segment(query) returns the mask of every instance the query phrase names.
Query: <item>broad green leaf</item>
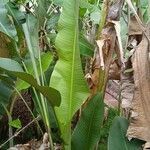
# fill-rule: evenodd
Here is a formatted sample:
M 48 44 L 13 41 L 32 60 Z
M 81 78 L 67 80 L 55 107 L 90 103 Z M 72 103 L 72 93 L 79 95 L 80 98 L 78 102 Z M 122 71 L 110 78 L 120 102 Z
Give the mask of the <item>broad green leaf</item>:
M 80 8 L 79 12 L 79 16 L 82 18 L 83 18 L 87 10 L 86 8 Z
M 15 22 L 19 25 L 25 22 L 26 20 L 25 14 L 24 13 L 20 11 L 18 6 L 11 2 L 8 2 L 6 5 L 6 7 L 10 15 L 14 18 Z
M 15 120 L 10 121 L 8 124 L 13 127 L 19 129 L 22 127 L 21 122 L 19 119 L 15 119 Z
M 94 46 L 87 41 L 84 36 L 80 35 L 80 43 L 79 41 L 80 53 L 81 55 L 88 56 L 92 57 L 94 53 Z
M 55 14 L 49 19 L 48 20 L 46 25 L 46 29 L 49 30 L 55 29 L 56 25 L 58 22 L 60 15 L 61 14 Z
M 103 101 L 102 94 L 98 93 L 92 98 L 83 111 L 81 115 L 81 117 L 73 133 L 72 138 L 72 150 L 93 150 L 100 137 L 100 129 L 103 121 L 104 111 L 104 105 Z
M 60 96 L 60 93 L 56 90 L 53 88 L 45 86 L 39 86 L 37 82 L 33 76 L 26 73 L 16 72 L 11 72 L 19 78 L 27 82 L 28 83 L 44 95 L 49 101 L 52 105 L 53 106 L 59 106 L 60 104 L 60 98 L 61 100 Z
M 60 107 L 55 109 L 58 121 L 61 131 L 62 137 L 67 147 L 66 150 L 71 144 L 71 120 L 76 111 L 80 108 L 83 102 L 87 99 L 88 95 L 88 88 L 86 83 L 84 77 L 82 70 L 80 56 L 79 48 L 78 33 L 78 26 L 79 0 L 64 0 L 62 11 L 58 25 L 59 31 L 58 29 L 58 34 L 56 38 L 56 47 L 59 59 L 56 65 L 52 74 L 52 76 L 50 84 L 51 86 L 59 91 L 61 95 L 62 99 Z
M 24 34 L 27 36 L 25 37 L 30 39 L 30 43 L 32 47 L 31 46 L 32 50 L 32 53 L 34 53 L 34 55 L 37 59 L 39 55 L 38 55 L 40 50 L 39 43 L 39 34 L 38 36 L 39 28 L 39 20 L 35 17 L 31 15 L 28 15 L 27 18 L 26 22 L 27 26 L 27 29 L 25 29 L 25 27 L 23 24 Z M 28 33 L 25 31 L 26 30 L 28 30 Z M 27 44 L 29 44 L 28 41 Z
M 26 19 L 26 16 L 24 12 L 21 12 L 21 10 L 19 10 L 19 5 L 16 4 L 16 3 L 9 1 L 6 5 L 7 11 L 8 9 L 8 14 L 11 16 L 14 21 L 15 26 L 17 31 L 18 40 L 17 42 L 12 39 L 11 38 L 11 42 L 8 45 L 8 47 L 10 54 L 11 57 L 18 57 L 18 54 L 21 54 L 22 57 L 26 51 L 25 49 L 27 49 L 23 46 L 22 46 L 24 42 L 24 34 L 22 30 L 21 24 L 25 23 Z
M 47 7 L 47 1 L 45 0 L 39 0 L 38 1 L 37 0 L 38 6 L 36 10 L 36 14 L 38 17 L 39 22 L 39 26 L 42 27 L 44 23 L 47 13 L 46 7 L 47 9 L 46 5 Z M 50 4 L 49 3 L 49 5 L 50 5 Z
M 5 58 L 0 58 L 0 68 L 4 68 L 6 70 L 19 72 L 23 72 L 23 70 L 19 63 L 11 59 Z
M 11 97 L 13 91 L 12 90 L 8 85 L 3 82 L 2 81 L 1 79 L 0 81 L 0 118 L 5 112 L 5 111 L 2 105 L 1 104 L 2 104 L 7 107 L 10 101 L 10 97 Z
M 11 87 L 15 85 L 14 80 L 15 82 L 15 79 L 11 77 L 6 74 L 0 74 L 0 78 L 4 83 L 10 87 Z
M 41 59 L 42 73 L 44 73 L 48 68 L 52 60 L 52 55 L 48 52 L 49 53 L 45 53 L 41 54 Z M 26 82 L 21 80 L 17 80 L 16 84 L 16 88 L 20 91 L 21 90 L 26 89 L 31 86 L 30 85 L 30 84 Z M 27 70 L 30 75 L 34 76 L 34 72 L 33 68 L 31 64 L 32 64 L 31 59 L 26 59 L 24 63 L 25 63 Z M 41 75 L 40 69 L 40 65 L 38 59 L 36 62 L 37 66 L 38 74 Z
M 0 69 L 1 69 L 25 81 L 35 88 L 37 90 L 43 94 L 49 101 L 53 106 L 59 106 L 60 104 L 60 93 L 56 90 L 54 88 L 43 86 L 38 85 L 38 84 L 34 77 L 31 75 L 24 72 L 23 71 L 21 67 L 16 61 L 6 58 L 0 58 Z
M 49 52 L 45 53 L 41 53 L 41 64 L 43 73 L 47 70 L 52 60 L 52 54 Z M 27 59 L 29 60 L 25 60 L 25 64 L 27 69 L 29 73 L 29 74 L 34 75 L 33 67 L 32 67 L 31 63 L 31 59 Z M 36 60 L 37 68 L 39 76 L 40 74 L 40 65 L 38 60 Z
M 95 8 L 90 14 L 90 18 L 93 23 L 98 25 L 100 21 L 101 15 L 100 9 L 96 7 Z
M 63 0 L 53 0 L 53 2 L 55 5 L 62 6 L 63 2 Z
M 92 10 L 93 9 L 93 5 L 88 2 L 89 1 L 81 0 L 80 2 L 80 6 L 81 8 L 85 8 L 89 10 Z
M 109 133 L 108 142 L 108 150 L 135 150 L 140 149 L 140 148 L 144 143 L 141 141 L 136 139 L 132 139 L 130 142 L 127 138 L 126 135 L 129 123 L 128 120 L 122 117 L 115 117 L 115 119 L 113 121 L 112 126 Z
M 95 11 L 96 8 L 97 10 L 97 6 L 88 2 L 89 1 L 84 0 L 80 0 L 80 8 L 86 8 L 90 13 L 94 11 Z
M 9 37 L 13 39 L 18 40 L 17 37 L 17 33 L 14 25 L 12 21 L 9 17 L 7 13 L 7 10 L 5 6 L 7 2 L 7 1 L 0 0 L 0 31 L 4 33 L 9 36 Z

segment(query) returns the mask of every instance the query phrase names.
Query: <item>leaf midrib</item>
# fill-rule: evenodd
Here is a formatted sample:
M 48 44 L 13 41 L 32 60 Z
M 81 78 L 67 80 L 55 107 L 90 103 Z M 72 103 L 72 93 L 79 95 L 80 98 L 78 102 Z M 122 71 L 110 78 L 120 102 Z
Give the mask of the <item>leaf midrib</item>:
M 69 106 L 70 111 L 69 109 L 69 113 L 68 116 L 69 114 L 68 118 L 70 118 L 67 120 L 70 120 L 72 113 L 72 105 L 73 91 L 74 80 L 75 66 L 74 68 L 75 64 L 75 56 L 77 40 L 76 41 L 77 35 L 77 29 L 76 25 L 77 27 L 77 23 L 75 26 L 75 30 L 74 33 L 75 33 L 73 45 L 73 56 L 72 59 L 73 57 L 72 62 L 71 79 L 71 86 L 69 100 L 70 104 L 69 102 L 70 105 Z

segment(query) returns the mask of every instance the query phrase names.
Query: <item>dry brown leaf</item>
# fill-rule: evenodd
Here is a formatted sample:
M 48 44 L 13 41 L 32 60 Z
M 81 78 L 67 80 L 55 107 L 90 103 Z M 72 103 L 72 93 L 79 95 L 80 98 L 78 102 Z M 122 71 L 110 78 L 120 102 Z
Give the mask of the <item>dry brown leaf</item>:
M 0 43 L 0 57 L 4 57 L 8 58 L 10 54 L 9 53 L 9 49 L 7 45 L 9 45 L 11 41 L 9 39 L 7 36 L 0 32 L 0 40 L 1 38 Z
M 131 35 L 141 35 L 142 33 L 142 31 L 139 24 L 136 19 L 135 16 L 131 16 L 131 20 L 129 24 L 129 29 L 128 33 L 129 37 Z
M 124 0 L 118 0 L 114 1 L 114 2 L 109 9 L 108 16 L 107 14 L 107 19 L 116 21 L 120 19 L 121 10 L 124 2 Z
M 127 3 L 131 9 L 135 16 L 136 20 L 140 27 L 140 28 L 143 32 L 145 35 L 145 29 L 141 20 L 139 16 L 138 15 L 138 14 L 131 1 L 132 0 L 126 0 Z
M 130 113 L 131 107 L 132 109 L 132 104 L 134 89 L 134 85 L 133 80 L 131 76 L 122 76 L 122 89 L 121 93 L 122 101 L 121 107 L 122 107 L 124 112 L 124 116 L 128 118 Z
M 115 60 L 111 63 L 109 73 L 109 79 L 112 80 L 120 80 L 120 71 L 121 71 L 119 66 L 118 65 L 117 60 Z
M 145 145 L 143 150 L 145 150 L 150 149 L 150 142 L 147 142 Z
M 101 66 L 103 71 L 105 66 L 104 65 L 103 51 L 102 49 L 104 45 L 104 40 L 97 40 L 96 42 L 98 46 L 99 50 L 98 49 L 99 53 L 100 63 L 100 68 Z
M 139 43 L 141 39 L 142 35 L 142 32 L 139 25 L 134 17 L 129 18 L 131 19 L 129 23 L 129 33 L 128 44 L 127 48 L 129 51 L 130 49 L 128 58 L 126 58 L 125 63 L 125 68 L 122 68 L 121 81 L 122 84 L 121 89 L 122 104 L 121 105 L 123 109 L 124 116 L 128 118 L 129 118 L 130 114 L 130 111 L 132 107 L 132 104 L 134 92 L 134 86 L 133 73 L 125 73 L 125 71 L 133 67 L 132 66 L 131 58 L 135 51 L 135 49 Z
M 120 93 L 119 86 L 119 82 L 115 81 L 108 81 L 107 88 L 106 86 L 105 99 L 104 100 L 105 104 L 109 106 L 110 107 L 116 107 L 117 109 L 118 105 L 119 93 Z
M 135 89 L 133 101 L 132 105 L 131 118 L 131 122 L 127 133 L 128 137 L 141 139 L 142 140 L 150 142 L 150 116 L 149 118 L 150 110 L 149 108 L 150 104 L 150 62 L 148 56 L 149 50 L 150 52 L 149 42 L 145 36 L 143 36 L 143 38 L 141 42 L 137 48 L 134 55 L 133 60 L 134 77 Z M 150 28 L 148 28 L 147 31 L 148 33 L 150 30 Z
M 112 62 L 112 58 L 113 54 L 114 53 L 116 48 L 118 49 L 118 45 L 119 46 L 116 41 L 118 41 L 120 45 L 120 43 L 117 38 L 116 32 L 113 21 L 119 20 L 121 8 L 124 0 L 118 0 L 109 8 L 105 26 L 103 27 L 100 37 L 98 37 L 97 44 L 98 48 L 96 49 L 95 54 L 93 66 L 93 71 L 91 77 L 92 80 L 94 84 L 92 85 L 94 85 L 91 90 L 94 95 L 97 91 L 105 91 L 106 86 L 108 78 L 110 66 Z M 119 57 L 122 55 L 118 56 Z

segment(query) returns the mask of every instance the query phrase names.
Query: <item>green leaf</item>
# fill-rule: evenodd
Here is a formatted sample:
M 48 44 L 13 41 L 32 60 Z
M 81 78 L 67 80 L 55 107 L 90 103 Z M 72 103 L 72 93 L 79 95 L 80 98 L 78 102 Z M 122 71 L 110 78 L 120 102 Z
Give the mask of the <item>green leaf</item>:
M 55 28 L 58 22 L 60 15 L 61 14 L 55 14 L 49 19 L 48 20 L 46 24 L 46 28 L 47 30 L 51 30 Z
M 11 121 L 10 120 L 9 125 L 15 128 L 20 129 L 22 127 L 21 122 L 19 119 L 16 119 Z
M 14 81 L 16 80 L 13 78 L 12 78 L 6 74 L 0 74 L 0 78 L 7 86 L 11 87 L 15 85 Z
M 96 144 L 100 138 L 100 129 L 103 121 L 104 115 L 104 104 L 102 96 L 102 94 L 98 93 L 92 98 L 83 111 L 80 119 L 73 133 L 72 138 L 72 150 L 80 150 L 78 149 L 85 150 L 93 150 Z
M 93 9 L 93 5 L 91 4 L 87 1 L 83 0 L 81 0 L 80 3 L 80 8 L 85 8 L 89 10 L 92 10 Z
M 80 54 L 86 56 L 92 57 L 94 53 L 94 46 L 87 41 L 87 39 L 85 39 L 85 37 L 81 35 L 80 36 L 80 44 L 79 42 L 80 50 Z
M 60 104 L 60 93 L 56 90 L 54 88 L 43 86 L 38 85 L 38 84 L 34 77 L 31 75 L 24 72 L 23 71 L 21 67 L 16 61 L 6 58 L 0 58 L 0 68 L 5 71 L 12 74 L 13 75 L 14 75 L 19 78 L 25 81 L 35 88 L 37 90 L 43 94 L 49 101 L 52 105 L 53 106 L 59 106 Z
M 90 13 L 94 11 L 96 8 L 97 10 L 97 6 L 92 3 L 92 4 L 85 0 L 80 0 L 80 8 L 84 8 L 88 10 Z
M 126 135 L 129 123 L 128 120 L 122 117 L 115 117 L 115 120 L 114 118 L 113 123 L 109 133 L 108 142 L 108 150 L 135 150 L 140 149 L 140 148 L 144 143 L 141 141 L 136 139 L 132 139 L 130 142 L 127 138 Z
M 92 22 L 93 20 L 93 23 L 98 25 L 100 21 L 101 16 L 101 12 L 100 12 L 99 8 L 95 7 L 95 8 L 90 14 L 90 18 Z
M 47 1 L 45 0 L 39 0 L 37 1 L 38 5 L 38 6 L 36 10 L 36 14 L 38 17 L 39 22 L 39 26 L 42 27 L 44 23 L 46 15 L 47 15 L 47 9 L 46 11 L 47 6 L 46 8 L 47 4 Z
M 41 53 L 41 64 L 43 73 L 47 70 L 52 60 L 52 54 L 49 52 L 45 53 Z M 27 69 L 29 73 L 29 74 L 34 75 L 34 71 L 33 68 L 31 64 L 31 59 L 27 59 L 29 60 L 25 60 L 25 64 Z M 36 60 L 36 61 L 37 66 L 38 74 L 42 73 L 40 71 L 40 64 L 38 60 Z
M 62 6 L 63 2 L 63 0 L 53 0 L 53 2 L 55 5 Z
M 6 4 L 6 7 L 10 15 L 14 18 L 15 22 L 19 25 L 25 22 L 26 20 L 25 14 L 18 9 L 20 8 L 15 5 L 13 4 L 15 3 L 9 2 Z
M 44 73 L 48 68 L 52 60 L 52 55 L 48 52 L 46 53 L 41 54 L 41 59 L 42 73 Z M 31 85 L 26 82 L 21 80 L 17 80 L 16 84 L 16 88 L 20 91 L 24 89 L 27 89 L 29 87 L 31 87 L 29 86 Z M 29 74 L 33 76 L 34 76 L 34 72 L 33 68 L 31 64 L 32 64 L 31 59 L 27 59 L 26 61 L 25 59 L 25 65 Z M 40 68 L 40 64 L 38 60 L 36 62 L 37 66 L 38 74 L 41 75 Z
M 18 40 L 17 35 L 17 33 L 14 25 L 10 18 L 8 17 L 7 10 L 5 6 L 7 2 L 7 1 L 0 0 L 0 31 L 4 33 L 10 37 L 11 38 L 16 40 L 16 41 Z
M 0 81 L 0 119 L 1 117 L 5 112 L 5 111 L 2 105 L 1 104 L 2 104 L 7 107 L 10 101 L 10 97 L 11 97 L 13 91 L 12 90 L 8 85 L 3 82 L 2 81 L 1 79 Z
M 27 19 L 26 23 L 28 28 L 27 28 L 29 35 L 25 32 L 25 28 L 24 31 L 26 35 L 27 35 L 30 40 L 30 43 L 32 47 L 32 52 L 33 52 L 35 57 L 38 58 L 39 54 L 38 56 L 40 50 L 39 43 L 39 34 L 38 36 L 39 30 L 39 20 L 32 15 L 28 15 L 27 18 Z
M 60 96 L 60 93 L 56 90 L 53 88 L 45 86 L 42 86 L 38 85 L 38 84 L 34 77 L 33 76 L 26 73 L 16 72 L 11 72 L 19 78 L 27 82 L 28 83 L 44 95 L 49 101 L 52 105 L 53 106 L 59 106 L 60 104 L 60 98 L 61 100 Z
M 23 72 L 23 70 L 19 63 L 11 59 L 5 58 L 0 58 L 0 68 L 4 68 L 5 70 L 14 71 L 15 70 L 17 72 Z
M 83 102 L 87 99 L 88 95 L 88 88 L 83 75 L 81 64 L 79 47 L 78 34 L 79 30 L 78 28 L 79 4 L 79 0 L 64 0 L 63 5 L 62 12 L 58 25 L 59 30 L 56 39 L 56 47 L 59 59 L 54 69 L 51 80 L 50 85 L 54 88 L 60 91 L 62 99 L 60 107 L 55 109 L 58 121 L 61 131 L 62 137 L 67 147 L 66 149 L 69 149 L 71 144 L 71 120 L 76 111 L 79 109 Z
M 82 18 L 83 18 L 87 10 L 86 8 L 80 8 L 79 12 L 79 16 Z

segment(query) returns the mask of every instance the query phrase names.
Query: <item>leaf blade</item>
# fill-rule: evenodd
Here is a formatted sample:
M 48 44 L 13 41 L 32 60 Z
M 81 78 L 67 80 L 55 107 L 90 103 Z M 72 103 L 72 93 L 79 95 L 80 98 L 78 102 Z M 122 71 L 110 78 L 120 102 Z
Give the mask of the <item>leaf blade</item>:
M 121 150 L 119 149 L 126 150 L 134 150 L 138 149 L 142 146 L 143 142 L 139 140 L 134 139 L 130 141 L 127 139 L 126 134 L 129 122 L 128 121 L 128 120 L 123 117 L 115 117 L 115 120 L 114 118 L 113 123 L 109 133 L 108 142 L 108 150 Z
M 61 129 L 63 140 L 64 138 L 65 143 L 68 143 L 70 134 L 69 132 L 70 126 L 67 132 L 66 126 L 67 127 L 68 127 L 71 121 L 71 119 L 74 114 L 80 107 L 83 102 L 87 98 L 88 94 L 88 90 L 84 77 L 82 70 L 80 56 L 79 48 L 78 33 L 78 22 L 79 4 L 79 0 L 64 0 L 63 6 L 63 10 L 59 20 L 59 25 L 58 23 L 59 30 L 58 34 L 56 38 L 56 47 L 58 51 L 59 60 L 58 61 L 53 72 L 50 85 L 54 88 L 60 91 L 62 98 L 62 102 L 60 106 L 60 107 L 55 109 L 58 120 Z
M 98 141 L 100 137 L 100 126 L 102 125 L 104 112 L 104 104 L 102 96 L 102 94 L 98 93 L 92 98 L 83 111 L 80 119 L 73 133 L 72 138 L 72 148 L 73 150 L 84 149 L 88 150 L 93 149 L 94 149 L 94 147 Z
M 6 0 L 5 2 L 2 0 L 0 0 L 0 15 L 1 13 L 0 18 L 0 31 L 4 33 L 13 39 L 15 39 L 17 41 L 18 40 L 17 37 L 17 32 L 14 25 L 9 18 L 7 12 L 7 8 L 6 10 L 5 6 L 7 2 Z
M 19 64 L 19 63 L 13 60 L 6 58 L 0 58 L 0 69 L 1 69 L 7 72 L 8 73 L 12 74 L 21 79 L 25 81 L 35 88 L 40 92 L 49 100 L 53 107 L 54 106 L 59 106 L 60 104 L 60 93 L 56 90 L 53 88 L 45 86 L 40 86 L 37 82 L 35 78 L 31 75 L 24 72 L 23 71 L 23 70 Z

